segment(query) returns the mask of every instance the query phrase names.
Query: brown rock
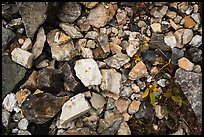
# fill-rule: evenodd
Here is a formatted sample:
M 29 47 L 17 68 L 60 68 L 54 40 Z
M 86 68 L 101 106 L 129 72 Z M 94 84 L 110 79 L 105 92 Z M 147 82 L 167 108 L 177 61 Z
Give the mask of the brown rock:
M 20 88 L 22 89 L 26 88 L 32 91 L 33 91 L 37 89 L 37 78 L 38 72 L 34 70 L 31 74 L 28 79 Z
M 132 114 L 136 113 L 139 109 L 139 107 L 141 103 L 140 101 L 133 100 L 130 105 L 128 109 L 128 113 L 131 114 Z
M 178 60 L 178 65 L 179 67 L 188 71 L 189 71 L 193 70 L 194 64 L 190 62 L 187 58 L 184 57 Z
M 193 19 L 189 16 L 187 16 L 183 18 L 184 22 L 184 27 L 187 28 L 193 28 L 196 24 Z
M 120 113 L 125 112 L 127 112 L 127 109 L 131 101 L 129 99 L 127 100 L 128 99 L 119 98 L 115 103 L 116 108 L 118 109 Z
M 141 61 L 137 63 L 130 72 L 129 75 L 129 79 L 134 80 L 140 79 L 140 78 L 148 76 L 148 74 L 146 66 L 146 65 Z
M 16 98 L 18 102 L 19 105 L 23 104 L 22 103 L 26 98 L 27 97 L 32 93 L 27 89 L 21 89 L 20 91 L 16 92 Z

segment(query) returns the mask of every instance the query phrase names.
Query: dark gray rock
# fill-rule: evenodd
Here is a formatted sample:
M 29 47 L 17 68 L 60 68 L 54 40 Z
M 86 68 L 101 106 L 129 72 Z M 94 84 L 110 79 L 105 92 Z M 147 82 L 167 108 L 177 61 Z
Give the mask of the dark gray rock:
M 158 47 L 160 50 L 165 51 L 169 51 L 172 49 L 170 47 L 165 44 L 164 39 L 164 34 L 154 33 L 153 33 L 151 37 L 150 44 L 153 45 L 149 47 L 151 48 L 152 47 L 156 48 L 154 47 Z
M 13 62 L 9 56 L 3 56 L 2 59 L 2 98 L 3 98 L 9 93 L 13 90 L 14 90 L 16 86 L 24 77 L 26 73 L 26 69 L 17 64 Z
M 2 6 L 2 16 L 8 20 L 15 18 L 18 16 L 18 8 L 16 4 L 10 3 L 3 3 Z
M 172 52 L 171 57 L 172 64 L 176 64 L 178 60 L 179 59 L 183 57 L 184 55 L 184 51 L 180 49 L 176 48 L 172 48 Z
M 63 85 L 62 80 L 63 76 L 62 71 L 57 69 L 51 68 L 43 68 L 42 70 L 38 71 L 37 81 L 37 85 L 39 89 L 45 91 L 53 93 L 56 93 L 62 90 Z
M 44 2 L 16 2 L 16 4 L 19 8 L 19 12 L 22 18 L 23 23 L 25 28 L 27 37 L 32 38 L 35 34 L 35 33 L 40 25 L 43 24 L 47 17 L 46 12 L 47 12 L 48 4 Z
M 180 68 L 176 70 L 175 75 L 175 82 L 179 84 L 184 94 L 188 100 L 191 105 L 191 107 L 195 113 L 196 116 L 199 123 L 200 124 L 202 124 L 202 74 L 198 73 L 191 72 L 183 70 L 183 69 Z
M 156 59 L 157 55 L 155 51 L 149 51 L 142 53 L 141 57 L 142 55 L 142 61 L 145 62 L 154 62 Z
M 61 10 L 60 9 L 59 14 L 58 16 L 60 20 L 64 22 L 71 23 L 75 21 L 81 14 L 81 8 L 80 4 L 79 4 L 76 2 L 66 2 L 63 6 Z
M 197 48 L 191 47 L 193 48 L 191 48 L 186 51 L 186 55 L 190 60 L 191 61 L 195 63 L 202 63 L 202 50 L 201 50 Z
M 68 96 L 60 97 L 53 96 L 52 94 L 48 93 L 39 93 L 37 94 L 36 94 L 28 96 L 26 100 L 22 103 L 21 107 L 23 114 L 28 121 L 37 124 L 42 124 L 48 121 L 58 113 L 58 112 L 61 108 L 64 103 L 68 100 Z
M 7 47 L 11 40 L 13 40 L 16 36 L 16 34 L 12 31 L 9 29 L 5 29 L 7 28 L 2 27 L 2 51 Z
M 73 74 L 73 70 L 72 72 L 71 68 L 67 62 L 63 64 L 60 69 L 61 69 L 64 76 L 63 75 L 64 87 L 66 91 L 70 91 L 73 92 L 79 88 L 80 84 L 75 78 Z

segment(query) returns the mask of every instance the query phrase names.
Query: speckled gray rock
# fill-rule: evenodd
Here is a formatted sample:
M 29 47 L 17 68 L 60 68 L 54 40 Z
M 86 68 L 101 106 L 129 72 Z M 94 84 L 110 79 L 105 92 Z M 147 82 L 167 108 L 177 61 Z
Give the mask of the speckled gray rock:
M 15 38 L 16 36 L 16 35 L 12 30 L 4 28 L 3 26 L 2 28 L 2 51 L 8 46 L 9 42 Z
M 43 24 L 47 17 L 46 12 L 47 12 L 48 4 L 44 2 L 18 2 L 16 3 L 19 8 L 19 12 L 22 18 L 23 23 L 25 27 L 27 37 L 28 37 L 32 38 L 35 34 L 35 33 L 40 25 Z
M 180 68 L 176 70 L 175 77 L 176 78 L 175 81 L 177 83 L 181 86 L 181 88 L 184 93 L 184 94 L 190 103 L 191 105 L 191 107 L 194 111 L 199 123 L 202 124 L 202 74 L 198 73 L 197 73 L 186 71 Z
M 10 122 L 11 118 L 11 116 L 10 118 L 11 114 L 9 112 L 2 108 L 2 125 L 7 128 Z
M 113 55 L 113 56 L 106 59 L 104 61 L 107 65 L 113 68 L 117 69 L 121 68 L 124 64 L 128 63 L 130 60 L 129 56 L 126 56 L 128 55 L 121 53 L 120 53 Z
M 183 57 L 184 55 L 184 51 L 180 49 L 176 48 L 172 48 L 172 52 L 171 56 L 172 64 L 176 64 L 178 60 L 179 59 Z
M 64 22 L 71 23 L 75 21 L 81 14 L 81 5 L 76 2 L 66 2 L 66 4 L 65 2 L 59 12 L 59 15 L 58 16 L 60 20 Z
M 2 59 L 2 98 L 3 98 L 10 92 L 15 89 L 15 87 L 24 77 L 26 73 L 26 69 L 23 67 L 19 65 L 12 61 L 10 57 L 8 56 L 3 56 Z

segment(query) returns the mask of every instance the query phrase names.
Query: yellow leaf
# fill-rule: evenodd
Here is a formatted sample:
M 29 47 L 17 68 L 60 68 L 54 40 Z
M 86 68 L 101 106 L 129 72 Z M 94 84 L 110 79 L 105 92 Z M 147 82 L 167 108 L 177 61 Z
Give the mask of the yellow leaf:
M 144 42 L 144 46 L 148 46 L 149 44 L 146 42 Z
M 150 93 L 150 97 L 151 103 L 154 107 L 156 106 L 155 99 L 155 97 L 153 93 Z
M 144 93 L 143 92 L 142 98 L 145 98 L 149 93 L 149 88 L 147 88 Z

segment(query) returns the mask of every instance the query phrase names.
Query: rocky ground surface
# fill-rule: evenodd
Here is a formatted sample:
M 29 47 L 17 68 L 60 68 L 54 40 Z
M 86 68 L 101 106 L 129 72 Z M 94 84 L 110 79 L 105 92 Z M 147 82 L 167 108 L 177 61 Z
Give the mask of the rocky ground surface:
M 7 135 L 90 135 L 151 135 L 184 135 L 201 134 L 202 114 L 202 75 L 201 71 L 202 57 L 202 10 L 201 3 L 195 2 L 83 2 L 66 2 L 62 3 L 54 2 L 2 2 L 2 134 Z

